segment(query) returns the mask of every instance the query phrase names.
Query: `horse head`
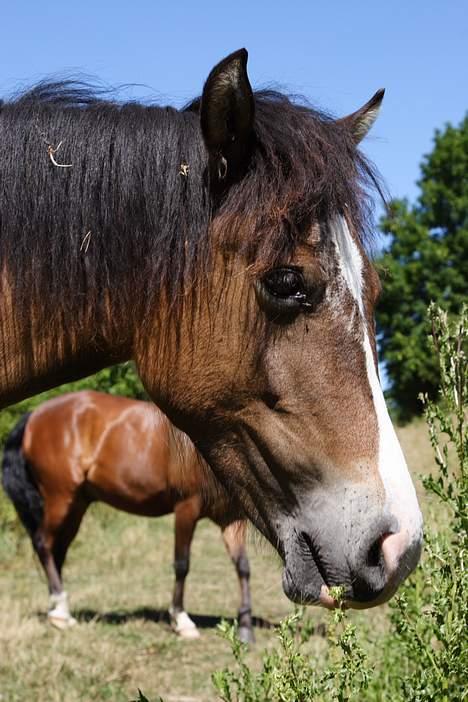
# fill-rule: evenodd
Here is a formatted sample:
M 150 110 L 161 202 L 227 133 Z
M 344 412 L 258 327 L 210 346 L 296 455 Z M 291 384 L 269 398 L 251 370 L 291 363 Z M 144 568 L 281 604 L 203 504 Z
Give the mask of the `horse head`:
M 211 71 L 200 99 L 187 108 L 197 116 L 205 157 L 203 171 L 187 170 L 184 178 L 205 178 L 210 198 L 209 259 L 182 304 L 171 342 L 157 356 L 160 367 L 169 369 L 155 380 L 148 351 L 139 369 L 156 401 L 195 441 L 223 485 L 238 496 L 247 515 L 277 549 L 284 560 L 283 586 L 287 596 L 296 601 L 335 606 L 329 587 L 343 584 L 348 606 L 365 608 L 386 601 L 418 562 L 422 540 L 422 521 L 416 495 L 402 452 L 387 411 L 378 376 L 374 310 L 381 286 L 367 250 L 367 185 L 375 176 L 357 147 L 376 119 L 384 92 L 380 91 L 356 113 L 338 121 L 273 92 L 253 93 L 246 70 L 247 54 L 244 49 L 227 57 Z M 186 242 L 187 256 L 191 255 L 191 242 Z

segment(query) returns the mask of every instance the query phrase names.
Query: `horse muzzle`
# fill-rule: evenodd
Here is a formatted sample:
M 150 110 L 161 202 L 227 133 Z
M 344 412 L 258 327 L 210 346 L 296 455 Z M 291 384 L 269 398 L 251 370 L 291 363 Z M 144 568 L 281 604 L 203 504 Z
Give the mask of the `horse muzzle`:
M 283 588 L 286 595 L 294 602 L 306 604 L 315 604 L 330 608 L 335 608 L 339 604 L 330 593 L 330 587 L 339 586 L 344 588 L 343 600 L 346 607 L 361 609 L 377 606 L 391 598 L 405 578 L 413 571 L 419 561 L 422 545 L 422 529 L 412 534 L 400 527 L 394 516 L 380 516 L 369 522 L 364 532 L 352 525 L 350 529 L 343 529 L 343 525 L 337 525 L 327 533 L 327 529 L 292 529 L 292 536 L 283 543 L 284 562 Z

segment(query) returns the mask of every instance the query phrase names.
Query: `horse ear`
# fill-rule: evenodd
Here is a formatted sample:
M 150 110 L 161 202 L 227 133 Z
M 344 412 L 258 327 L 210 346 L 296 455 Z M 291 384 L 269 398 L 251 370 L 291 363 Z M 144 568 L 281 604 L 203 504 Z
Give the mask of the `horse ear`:
M 203 137 L 209 152 L 215 174 L 221 181 L 244 165 L 247 159 L 253 133 L 254 109 L 254 99 L 247 73 L 247 62 L 248 54 L 245 49 L 241 49 L 228 56 L 213 68 L 204 86 L 201 102 L 200 118 Z
M 385 92 L 385 89 L 379 89 L 374 95 L 365 105 L 355 112 L 337 121 L 351 131 L 356 144 L 362 141 L 369 131 L 378 117 Z

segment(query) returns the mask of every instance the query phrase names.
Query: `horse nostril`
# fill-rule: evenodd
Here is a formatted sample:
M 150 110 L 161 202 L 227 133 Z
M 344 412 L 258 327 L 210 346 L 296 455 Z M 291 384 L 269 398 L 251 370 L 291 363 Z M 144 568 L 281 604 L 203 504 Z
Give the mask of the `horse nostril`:
M 383 536 L 381 540 L 381 549 L 387 575 L 390 577 L 398 570 L 400 563 L 408 547 L 408 534 L 402 530 L 396 533 L 388 533 Z
M 378 537 L 371 545 L 368 551 L 366 560 L 368 567 L 377 567 L 382 561 L 383 556 L 382 551 L 382 537 Z
M 353 599 L 362 602 L 370 602 L 376 599 L 385 588 L 387 586 L 391 573 L 387 564 L 389 557 L 384 550 L 384 544 L 395 535 L 391 529 L 394 525 L 386 519 L 382 525 L 382 521 L 374 525 L 374 535 L 377 531 L 378 536 L 373 538 L 357 555 L 352 573 L 353 577 Z M 393 552 L 393 542 L 389 542 Z
M 394 535 L 391 531 L 384 533 L 374 540 L 371 545 L 368 551 L 366 560 L 369 567 L 374 567 L 381 566 L 385 560 L 385 555 L 383 549 L 383 543 L 390 537 Z

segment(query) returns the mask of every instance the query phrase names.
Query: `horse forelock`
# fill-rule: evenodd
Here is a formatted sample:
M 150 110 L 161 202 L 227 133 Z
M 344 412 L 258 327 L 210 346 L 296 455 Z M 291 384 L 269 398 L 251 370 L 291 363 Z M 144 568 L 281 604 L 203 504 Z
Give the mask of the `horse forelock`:
M 272 91 L 255 92 L 255 128 L 256 142 L 250 167 L 245 177 L 231 189 L 221 209 L 223 215 L 232 217 L 238 228 L 242 229 L 242 218 L 248 217 L 248 230 L 242 241 L 242 247 L 249 259 L 259 267 L 267 268 L 292 251 L 306 237 L 311 225 L 316 221 L 327 222 L 345 209 L 360 240 L 366 247 L 372 243 L 373 230 L 372 209 L 372 193 L 376 190 L 382 194 L 378 176 L 373 167 L 356 147 L 350 133 L 327 114 L 293 101 L 283 94 Z

